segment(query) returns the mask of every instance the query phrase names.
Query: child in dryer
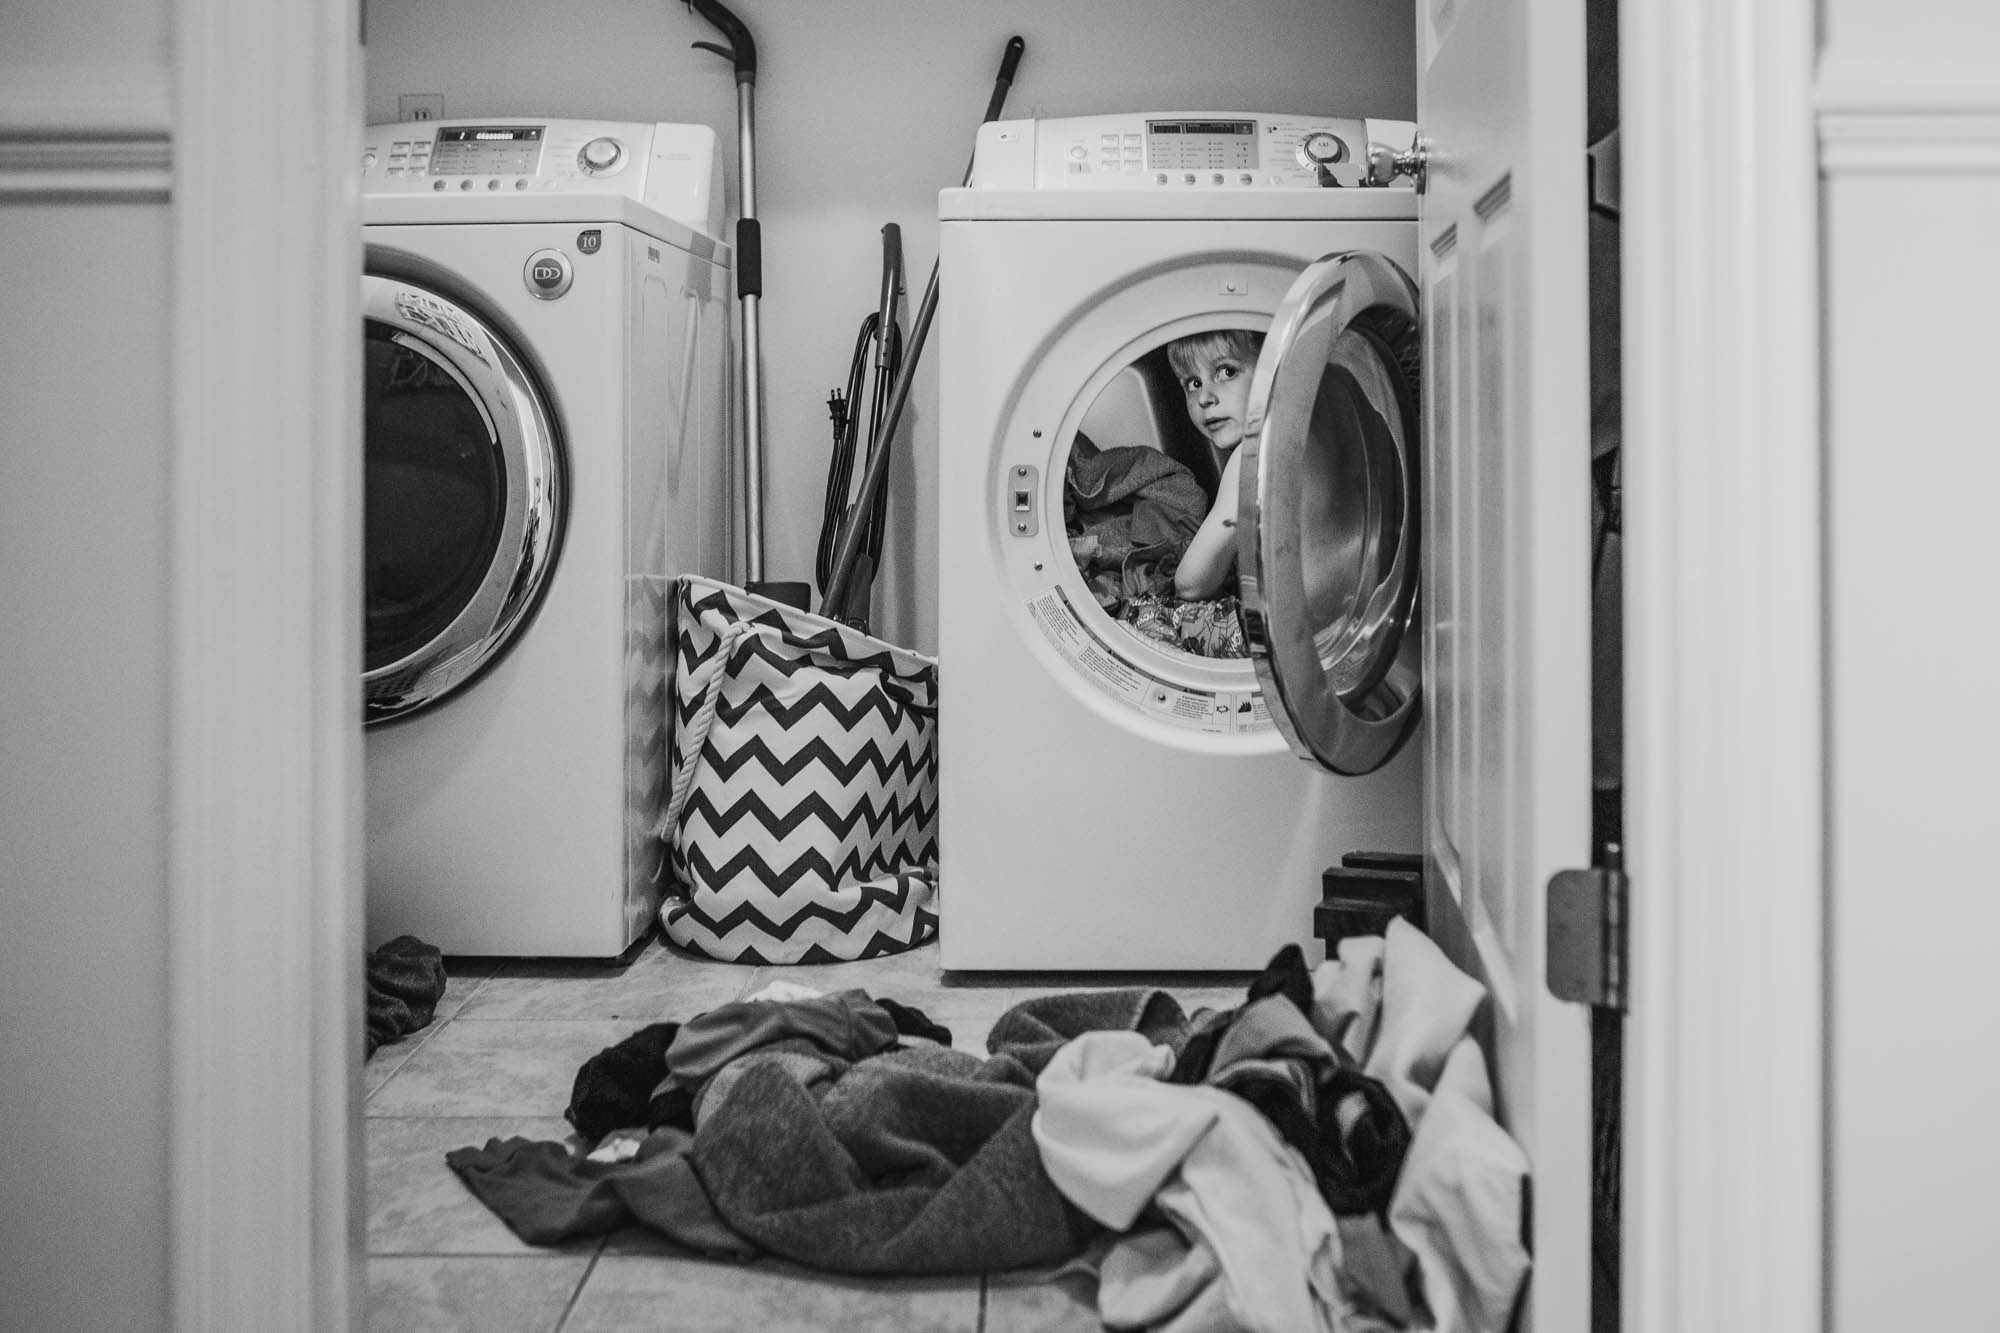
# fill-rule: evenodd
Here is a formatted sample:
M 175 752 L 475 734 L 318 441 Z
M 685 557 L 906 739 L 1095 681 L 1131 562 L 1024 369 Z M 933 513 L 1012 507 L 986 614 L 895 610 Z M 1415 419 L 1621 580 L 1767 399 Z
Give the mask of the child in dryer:
M 1240 454 L 1236 451 L 1244 436 L 1247 390 L 1264 337 L 1261 333 L 1246 329 L 1215 329 L 1178 339 L 1168 345 L 1167 358 L 1182 387 L 1186 409 L 1194 425 L 1219 450 L 1227 454 L 1210 511 L 1183 554 L 1175 574 L 1175 593 L 1179 598 L 1193 600 L 1214 597 L 1222 590 L 1234 567 Z

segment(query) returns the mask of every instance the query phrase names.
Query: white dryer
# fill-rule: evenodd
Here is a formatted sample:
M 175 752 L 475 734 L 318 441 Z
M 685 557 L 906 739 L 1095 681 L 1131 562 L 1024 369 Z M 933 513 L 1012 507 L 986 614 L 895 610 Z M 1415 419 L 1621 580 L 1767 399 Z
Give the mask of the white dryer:
M 940 656 L 940 959 L 947 969 L 1257 969 L 1286 942 L 1308 944 L 1323 871 L 1351 851 L 1414 852 L 1420 847 L 1419 647 L 1415 632 L 1418 415 L 1415 196 L 1407 183 L 1369 184 L 1369 143 L 1408 145 L 1409 123 L 1207 112 L 994 122 L 981 128 L 971 186 L 941 193 Z M 1235 567 L 1247 656 L 1213 656 L 1129 613 L 1138 600 L 1185 616 L 1128 557 L 1110 573 L 1090 565 L 1096 536 L 1080 518 L 1080 462 L 1165 455 L 1212 494 L 1225 458 L 1193 425 L 1165 344 L 1221 328 L 1261 332 L 1240 464 Z
M 647 929 L 659 902 L 660 849 L 652 834 L 663 796 L 669 579 L 683 573 L 729 576 L 728 249 L 720 242 L 721 182 L 715 132 L 704 126 L 499 118 L 370 126 L 361 174 L 365 233 L 365 825 L 369 944 L 409 932 L 455 955 L 618 956 Z

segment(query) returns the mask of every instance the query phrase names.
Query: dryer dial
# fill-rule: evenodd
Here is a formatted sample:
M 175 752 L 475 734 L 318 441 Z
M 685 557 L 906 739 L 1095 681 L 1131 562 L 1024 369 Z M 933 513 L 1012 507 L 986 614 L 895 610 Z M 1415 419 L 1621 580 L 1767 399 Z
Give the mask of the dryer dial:
M 579 167 L 588 175 L 603 175 L 615 172 L 625 161 L 625 150 L 618 140 L 608 137 L 598 137 L 585 144 L 578 154 Z
M 1343 161 L 1348 157 L 1347 145 L 1337 136 L 1327 131 L 1315 131 L 1306 135 L 1300 144 L 1297 154 L 1300 164 L 1310 169 Z

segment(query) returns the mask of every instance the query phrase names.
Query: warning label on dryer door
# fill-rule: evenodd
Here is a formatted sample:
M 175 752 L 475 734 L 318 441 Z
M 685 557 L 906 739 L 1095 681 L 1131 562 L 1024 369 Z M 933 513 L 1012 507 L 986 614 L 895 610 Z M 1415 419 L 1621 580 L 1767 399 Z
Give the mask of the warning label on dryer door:
M 1112 649 L 1078 614 L 1063 590 L 1057 586 L 1026 603 L 1031 617 L 1052 647 L 1089 684 L 1127 706 L 1170 725 L 1203 732 L 1231 734 L 1267 731 L 1272 725 L 1266 704 L 1253 682 L 1240 689 L 1210 690 L 1195 688 L 1150 672 Z

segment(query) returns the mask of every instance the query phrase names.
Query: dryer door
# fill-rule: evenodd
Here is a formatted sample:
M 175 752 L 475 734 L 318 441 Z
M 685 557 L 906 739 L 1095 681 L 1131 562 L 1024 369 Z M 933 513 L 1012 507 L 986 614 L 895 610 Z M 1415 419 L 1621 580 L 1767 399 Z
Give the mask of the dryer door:
M 528 623 L 554 568 L 565 505 L 561 447 L 553 413 L 527 365 L 493 326 L 467 305 L 420 283 L 371 273 L 364 278 L 365 482 L 365 721 L 370 725 L 401 717 L 441 701 L 493 664 Z
M 1396 265 L 1377 253 L 1359 251 L 1326 256 L 1309 266 L 1292 285 L 1275 315 L 1250 386 L 1239 493 L 1237 540 L 1244 628 L 1254 668 L 1277 727 L 1300 757 L 1338 774 L 1367 774 L 1387 762 L 1412 734 L 1419 713 L 1420 647 L 1413 622 L 1418 582 L 1417 484 L 1419 328 L 1415 287 Z

